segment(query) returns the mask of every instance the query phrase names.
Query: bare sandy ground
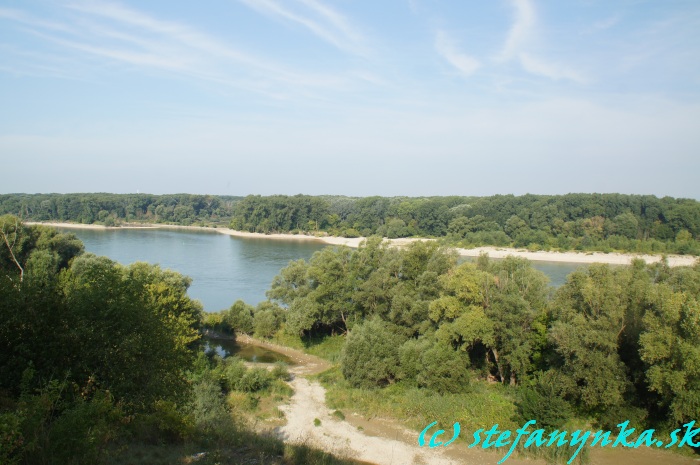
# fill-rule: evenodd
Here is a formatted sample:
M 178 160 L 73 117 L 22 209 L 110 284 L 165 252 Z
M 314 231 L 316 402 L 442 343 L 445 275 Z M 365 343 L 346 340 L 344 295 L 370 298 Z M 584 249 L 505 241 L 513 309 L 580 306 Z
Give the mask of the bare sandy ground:
M 458 461 L 444 457 L 441 452 L 434 449 L 422 449 L 415 445 L 409 445 L 401 441 L 378 437 L 367 436 L 347 422 L 338 420 L 325 405 L 325 389 L 316 382 L 311 382 L 301 377 L 297 377 L 290 383 L 295 392 L 290 404 L 280 407 L 287 417 L 287 424 L 279 430 L 282 438 L 288 442 L 304 444 L 318 448 L 342 457 L 348 457 L 381 465 L 431 464 L 440 465 L 465 465 L 471 462 Z M 315 418 L 321 421 L 319 426 L 314 425 Z
M 634 258 L 641 258 L 647 263 L 654 263 L 662 260 L 660 255 L 633 254 L 590 252 L 561 252 L 543 251 L 533 252 L 522 249 L 493 247 L 479 247 L 471 249 L 455 248 L 461 256 L 470 257 L 477 257 L 484 252 L 492 258 L 504 258 L 508 256 L 522 257 L 534 261 L 539 261 L 588 264 L 597 263 L 624 265 L 630 264 Z M 187 226 L 152 224 L 135 224 L 109 228 L 100 225 L 46 222 L 47 223 L 27 222 L 25 224 L 40 224 L 66 228 L 102 230 L 107 229 L 177 229 L 212 232 L 229 235 L 235 237 L 280 240 L 305 240 L 319 241 L 332 245 L 339 245 L 357 248 L 366 237 L 350 238 L 330 236 L 316 236 L 300 234 L 267 234 L 238 231 L 226 228 L 213 228 L 194 226 Z M 675 255 L 667 255 L 669 266 L 693 266 L 699 257 Z M 391 245 L 401 247 L 416 241 L 424 241 L 433 239 L 413 238 L 402 238 L 398 239 L 386 239 Z
M 329 362 L 294 349 L 239 335 L 239 340 L 277 350 L 292 358 L 299 364 L 290 370 L 294 377 L 290 384 L 294 391 L 290 403 L 280 407 L 287 421 L 286 425 L 277 429 L 277 433 L 284 441 L 312 446 L 337 455 L 378 465 L 493 465 L 503 458 L 506 449 L 486 452 L 478 447 L 470 449 L 466 440 L 460 439 L 448 448 L 420 448 L 417 444 L 417 432 L 404 428 L 396 420 L 376 418 L 368 420 L 350 412 L 345 412 L 347 420 L 339 420 L 325 404 L 325 389 L 317 382 L 307 380 L 305 376 L 322 371 L 331 366 Z M 638 449 L 593 447 L 590 451 L 590 465 L 597 465 L 691 465 L 700 462 L 693 458 L 644 447 Z M 544 461 L 514 455 L 502 463 L 512 465 L 545 465 Z M 317 427 L 313 421 L 317 419 L 321 422 Z M 361 425 L 363 430 L 357 428 Z
M 541 251 L 533 252 L 520 249 L 488 247 L 479 247 L 471 249 L 457 249 L 461 256 L 477 257 L 482 253 L 486 253 L 492 258 L 504 258 L 509 255 L 528 259 L 534 261 L 562 262 L 587 264 L 594 263 L 601 263 L 623 265 L 628 265 L 636 258 L 641 258 L 647 263 L 655 263 L 661 260 L 662 256 L 656 255 L 611 253 L 593 252 L 582 253 L 576 252 L 561 252 Z M 675 255 L 667 255 L 669 266 L 690 266 L 694 265 L 698 257 Z

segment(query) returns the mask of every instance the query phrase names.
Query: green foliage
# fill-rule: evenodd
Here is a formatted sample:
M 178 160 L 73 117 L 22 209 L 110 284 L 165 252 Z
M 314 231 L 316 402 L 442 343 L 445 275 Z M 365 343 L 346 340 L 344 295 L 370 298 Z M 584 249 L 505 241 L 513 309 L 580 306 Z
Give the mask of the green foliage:
M 224 223 L 235 229 L 259 233 L 304 232 L 315 234 L 322 231 L 352 237 L 378 235 L 390 237 L 448 237 L 465 245 L 491 245 L 525 247 L 536 249 L 555 247 L 571 250 L 617 250 L 633 252 L 700 254 L 700 203 L 690 199 L 659 198 L 647 195 L 593 194 L 541 195 L 474 197 L 384 198 L 380 197 L 352 198 L 337 196 L 248 196 L 242 199 L 236 197 L 182 194 L 157 196 L 146 194 L 0 194 L 0 213 L 19 214 L 28 220 L 45 221 L 67 221 L 116 225 L 123 221 L 188 224 L 201 223 Z
M 246 371 L 236 384 L 236 389 L 245 392 L 255 392 L 268 388 L 273 378 L 269 371 L 264 368 L 251 368 Z
M 395 381 L 398 375 L 399 355 L 399 348 L 405 340 L 395 331 L 391 325 L 376 318 L 355 327 L 348 337 L 341 359 L 342 372 L 346 379 L 354 386 L 369 388 L 386 385 Z
M 194 416 L 185 413 L 175 402 L 159 400 L 155 402 L 151 411 L 136 416 L 129 428 L 135 437 L 147 444 L 176 444 L 191 440 L 195 434 Z
M 416 381 L 424 366 L 423 361 L 423 354 L 433 347 L 434 341 L 428 337 L 422 337 L 417 339 L 408 339 L 399 349 L 399 378 L 403 381 L 409 382 Z
M 468 393 L 448 394 L 440 395 L 428 389 L 420 388 L 401 382 L 390 385 L 383 389 L 374 389 L 356 388 L 344 379 L 340 370 L 335 368 L 318 375 L 318 379 L 327 388 L 326 397 L 327 406 L 332 409 L 357 411 L 367 417 L 380 416 L 388 416 L 400 419 L 410 428 L 423 429 L 427 424 L 436 421 L 447 426 L 459 420 L 463 429 L 473 431 L 486 425 L 499 424 L 501 428 L 514 429 L 522 424 L 513 420 L 516 410 L 514 403 L 503 387 L 496 385 L 488 386 L 482 383 L 473 383 Z
M 256 337 L 266 338 L 270 338 L 278 331 L 283 320 L 283 309 L 278 305 L 269 301 L 263 301 L 256 306 L 252 321 L 252 325 L 254 329 L 254 333 Z
M 286 364 L 278 362 L 270 372 L 270 376 L 274 379 L 285 381 L 290 381 L 292 378 L 290 374 Z
M 246 334 L 252 334 L 254 331 L 254 317 L 253 319 L 254 308 L 241 300 L 237 300 L 230 308 L 228 312 L 224 312 L 224 320 L 228 327 L 233 331 L 237 331 Z
M 22 417 L 16 412 L 0 413 L 0 463 L 8 465 L 17 465 L 20 461 L 22 448 L 24 441 L 24 437 L 21 429 Z
M 459 351 L 455 351 L 441 344 L 437 344 L 422 354 L 420 358 L 421 364 L 416 377 L 418 385 L 441 394 L 466 392 L 470 390 L 471 381 L 468 369 L 469 363 L 469 358 Z
M 531 420 L 536 420 L 538 426 L 547 430 L 562 429 L 567 422 L 575 415 L 572 407 L 566 400 L 561 397 L 561 393 L 558 389 L 557 385 L 551 381 L 548 377 L 541 377 L 530 385 L 519 389 L 517 393 L 517 400 L 516 402 L 518 417 L 515 422 L 521 423 Z
M 142 221 L 160 223 L 171 223 L 190 224 L 203 221 L 214 222 L 225 221 L 232 216 L 234 203 L 240 198 L 225 196 L 197 195 L 189 194 L 155 195 L 147 194 L 118 194 L 97 193 L 93 194 L 14 194 L 0 195 L 0 213 L 18 214 L 27 220 L 46 221 L 74 222 L 87 224 L 100 222 L 110 227 L 124 221 Z
M 103 453 L 106 445 L 117 437 L 123 413 L 115 404 L 109 392 L 97 392 L 88 399 L 78 398 L 57 418 L 51 422 L 50 430 L 47 438 L 48 448 L 44 450 L 54 463 L 77 464 L 94 464 Z
M 700 305 L 698 301 L 698 294 L 693 295 L 682 291 L 675 291 L 666 284 L 659 285 L 653 298 L 654 304 L 644 317 L 644 332 L 640 335 L 641 358 L 649 367 L 645 374 L 651 390 L 661 395 L 662 403 L 668 410 L 671 418 L 679 424 L 700 417 Z
M 569 399 L 588 410 L 603 410 L 622 403 L 629 384 L 625 367 L 618 353 L 620 334 L 625 331 L 625 304 L 621 282 L 610 267 L 603 265 L 591 265 L 586 272 L 578 271 L 570 275 L 566 284 L 559 289 L 552 306 L 553 320 L 550 337 L 561 360 L 559 369 L 566 378 L 565 393 Z
M 231 419 L 222 394 L 220 386 L 212 380 L 204 379 L 195 385 L 193 389 L 194 396 L 191 403 L 190 412 L 193 418 L 195 426 L 201 431 L 206 434 L 214 433 L 218 434 L 231 427 Z

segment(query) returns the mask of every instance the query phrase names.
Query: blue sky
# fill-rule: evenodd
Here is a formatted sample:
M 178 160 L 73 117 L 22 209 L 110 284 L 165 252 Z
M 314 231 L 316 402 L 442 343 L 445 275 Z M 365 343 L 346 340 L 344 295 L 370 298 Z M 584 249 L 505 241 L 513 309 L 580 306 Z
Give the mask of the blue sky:
M 205 2 L 142 1 L 138 2 L 0 0 L 0 161 L 4 174 L 0 192 L 181 192 L 221 194 L 472 195 L 586 192 L 615 192 L 700 198 L 700 4 L 697 0 L 334 0 L 212 0 Z

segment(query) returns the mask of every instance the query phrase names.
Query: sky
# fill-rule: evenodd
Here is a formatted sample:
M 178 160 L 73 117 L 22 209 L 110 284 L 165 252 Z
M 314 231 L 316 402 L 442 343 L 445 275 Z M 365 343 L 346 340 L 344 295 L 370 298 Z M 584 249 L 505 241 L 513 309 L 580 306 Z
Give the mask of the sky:
M 560 194 L 572 192 L 614 192 L 700 199 L 700 2 L 693 0 L 261 0 L 160 1 L 0 0 L 0 193 L 69 192 L 255 194 L 317 194 L 399 196 L 525 194 Z

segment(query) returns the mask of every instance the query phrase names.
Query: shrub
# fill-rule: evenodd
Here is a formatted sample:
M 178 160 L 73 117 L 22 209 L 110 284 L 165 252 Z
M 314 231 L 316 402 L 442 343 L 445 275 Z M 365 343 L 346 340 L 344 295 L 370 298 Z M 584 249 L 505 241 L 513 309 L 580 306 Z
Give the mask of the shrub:
M 245 303 L 243 300 L 237 300 L 224 315 L 224 320 L 233 330 L 248 334 L 252 334 L 254 330 L 254 322 L 253 315 L 254 307 Z
M 270 373 L 265 368 L 253 368 L 246 371 L 244 375 L 240 379 L 236 385 L 236 389 L 245 392 L 256 392 L 264 389 L 268 387 L 272 380 Z
M 405 339 L 387 323 L 376 318 L 355 327 L 349 335 L 341 356 L 341 364 L 343 376 L 354 386 L 368 388 L 381 386 L 391 383 L 397 378 L 399 363 L 399 350 Z
M 516 404 L 518 414 L 523 421 L 536 420 L 539 427 L 546 429 L 554 429 L 561 428 L 566 422 L 570 418 L 574 416 L 572 407 L 567 401 L 562 398 L 557 388 L 544 378 L 540 378 L 531 386 L 521 388 L 518 394 Z
M 418 385 L 430 389 L 442 394 L 451 393 L 458 393 L 468 391 L 470 386 L 470 377 L 467 368 L 469 364 L 469 358 L 464 353 L 439 344 L 436 344 L 427 351 L 423 353 L 420 359 L 421 363 L 417 377 Z
M 14 412 L 9 412 L 0 414 L 0 463 L 8 465 L 14 465 L 19 463 L 22 446 L 24 442 L 24 438 L 21 429 L 21 417 Z
M 274 367 L 270 374 L 272 378 L 277 379 L 284 381 L 291 381 L 291 376 L 287 368 L 286 364 L 281 362 L 277 362 Z

